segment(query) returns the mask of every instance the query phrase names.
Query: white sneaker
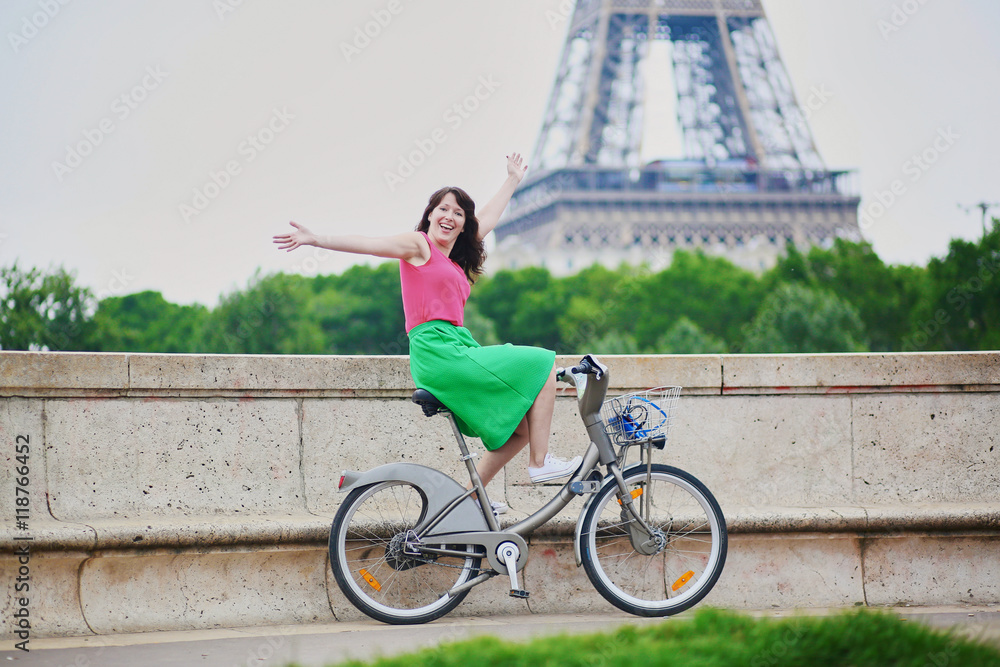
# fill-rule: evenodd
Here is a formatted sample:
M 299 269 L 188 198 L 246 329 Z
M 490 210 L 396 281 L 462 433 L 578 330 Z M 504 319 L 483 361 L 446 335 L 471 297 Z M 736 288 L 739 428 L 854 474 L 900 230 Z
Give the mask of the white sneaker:
M 532 483 L 537 483 L 549 481 L 569 476 L 579 467 L 582 462 L 582 456 L 577 456 L 568 461 L 554 456 L 550 453 L 545 456 L 544 466 L 536 468 L 529 465 L 528 468 L 529 476 Z

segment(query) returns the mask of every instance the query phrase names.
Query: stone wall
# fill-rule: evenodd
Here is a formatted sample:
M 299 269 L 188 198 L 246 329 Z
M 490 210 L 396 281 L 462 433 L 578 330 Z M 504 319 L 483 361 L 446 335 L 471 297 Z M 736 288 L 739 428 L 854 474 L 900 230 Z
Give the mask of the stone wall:
M 413 389 L 405 357 L 167 355 L 0 352 L 0 431 L 5 464 L 0 476 L 4 513 L 0 544 L 0 582 L 9 593 L 0 604 L 5 636 L 13 636 L 19 548 L 30 547 L 30 610 L 33 637 L 358 619 L 332 580 L 324 551 L 330 522 L 341 498 L 335 487 L 343 469 L 364 470 L 389 461 L 413 461 L 440 468 L 461 481 L 465 476 L 447 420 L 425 417 L 408 399 Z M 727 568 L 705 604 L 734 607 L 989 603 L 1000 601 L 1000 401 L 1000 353 L 934 354 L 659 356 L 607 356 L 613 395 L 665 384 L 684 385 L 677 421 L 661 461 L 693 472 L 715 493 L 727 517 L 731 535 Z M 499 578 L 475 589 L 455 614 L 610 610 L 574 563 L 571 531 L 581 500 L 532 537 L 532 557 L 524 574 L 529 602 L 511 600 Z M 490 487 L 513 508 L 504 520 L 514 521 L 544 503 L 556 487 L 528 485 L 523 454 Z M 562 456 L 581 453 L 587 444 L 570 387 L 557 400 L 551 449 Z M 14 522 L 17 489 L 27 476 L 27 529 Z M 16 444 L 29 444 L 28 475 L 17 475 Z

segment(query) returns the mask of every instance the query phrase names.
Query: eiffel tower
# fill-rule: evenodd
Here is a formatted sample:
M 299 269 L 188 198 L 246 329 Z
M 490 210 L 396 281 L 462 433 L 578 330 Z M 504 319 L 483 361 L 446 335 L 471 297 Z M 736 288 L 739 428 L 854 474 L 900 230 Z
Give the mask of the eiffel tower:
M 492 269 L 544 266 L 556 275 L 570 274 L 597 262 L 613 268 L 623 262 L 663 267 L 676 249 L 700 248 L 756 271 L 771 267 L 790 242 L 802 247 L 829 244 L 837 237 L 860 239 L 854 172 L 826 170 L 815 146 L 804 109 L 820 107 L 828 93 L 814 89 L 805 106 L 799 104 L 779 54 L 760 0 L 577 0 L 569 21 L 568 33 L 529 170 L 499 225 L 490 264 Z

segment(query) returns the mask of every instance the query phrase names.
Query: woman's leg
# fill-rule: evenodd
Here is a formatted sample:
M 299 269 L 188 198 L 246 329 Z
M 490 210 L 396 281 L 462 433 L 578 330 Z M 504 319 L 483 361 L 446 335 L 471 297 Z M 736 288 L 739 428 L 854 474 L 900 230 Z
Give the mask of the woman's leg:
M 502 468 L 528 443 L 529 435 L 528 418 L 524 417 L 508 441 L 498 449 L 485 452 L 477 466 L 477 470 L 483 482 L 484 486 L 489 483 Z
M 529 437 L 529 466 L 536 468 L 544 466 L 549 446 L 549 440 L 554 409 L 556 384 L 555 371 L 554 365 L 548 378 L 526 415 Z
M 554 409 L 556 383 L 554 365 L 549 376 L 533 403 L 509 440 L 499 448 L 485 453 L 477 468 L 484 485 L 488 484 L 495 476 L 525 445 L 529 443 L 529 467 L 540 468 L 544 466 L 549 446 L 549 440 Z

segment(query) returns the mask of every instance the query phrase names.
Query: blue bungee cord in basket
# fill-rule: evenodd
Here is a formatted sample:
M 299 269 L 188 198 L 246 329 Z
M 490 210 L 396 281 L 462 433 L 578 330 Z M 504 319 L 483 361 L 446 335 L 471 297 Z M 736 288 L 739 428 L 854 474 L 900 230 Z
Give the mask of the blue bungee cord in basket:
M 666 435 L 672 423 L 672 419 L 680 387 L 663 387 L 655 389 L 621 396 L 606 400 L 602 410 L 608 435 L 619 445 L 624 445 L 661 435 Z

